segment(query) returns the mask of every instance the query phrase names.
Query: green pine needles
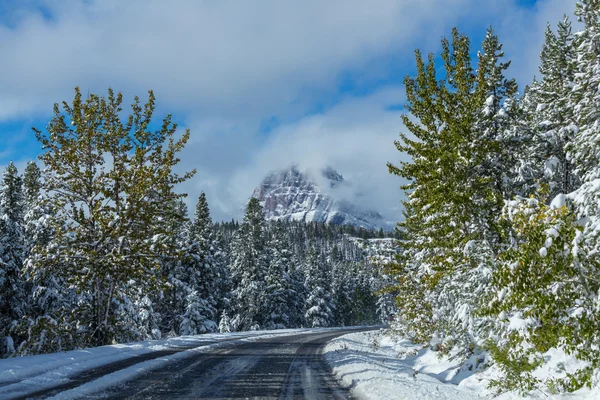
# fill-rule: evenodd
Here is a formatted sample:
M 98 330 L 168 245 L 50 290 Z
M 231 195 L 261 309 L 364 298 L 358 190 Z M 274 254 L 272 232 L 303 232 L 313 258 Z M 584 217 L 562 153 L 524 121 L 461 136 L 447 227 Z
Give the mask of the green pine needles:
M 417 341 L 436 343 L 439 350 L 459 346 L 466 358 L 479 348 L 486 348 L 503 375 L 489 384 L 500 391 L 513 390 L 525 393 L 543 387 L 553 392 L 570 391 L 594 384 L 600 365 L 600 206 L 600 163 L 597 148 L 599 142 L 598 75 L 600 12 L 597 0 L 581 0 L 577 6 L 577 14 L 585 28 L 575 35 L 566 16 L 559 24 L 555 34 L 549 27 L 541 56 L 541 80 L 532 83 L 519 98 L 515 81 L 504 76 L 510 62 L 503 62 L 502 46 L 492 29 L 488 30 L 473 68 L 469 39 L 454 29 L 450 40 L 442 40 L 443 77 L 439 77 L 433 54 L 426 60 L 416 51 L 417 76 L 405 78 L 408 113 L 402 116 L 407 131 L 395 147 L 412 160 L 388 165 L 389 172 L 406 179 L 405 219 L 397 225 L 401 236 L 399 257 L 387 270 L 396 279 L 388 291 L 396 293 L 398 330 Z M 561 351 L 578 359 L 582 364 L 564 368 L 545 380 L 539 373 L 552 351 Z
M 166 206 L 184 196 L 174 191 L 175 185 L 189 179 L 194 172 L 178 175 L 172 171 L 179 161 L 177 156 L 189 138 L 189 130 L 176 139 L 176 126 L 167 115 L 158 131 L 150 130 L 155 104 L 154 94 L 150 91 L 147 102 L 142 105 L 137 97 L 131 107 L 131 114 L 122 120 L 122 96 L 109 89 L 107 98 L 90 93 L 85 99 L 76 87 L 73 103 L 54 104 L 54 115 L 45 132 L 34 130 L 45 151 L 40 157 L 46 168 L 44 173 L 45 207 L 55 211 L 51 219 L 53 233 L 51 243 L 37 246 L 32 249 L 28 270 L 33 279 L 42 275 L 49 279 L 62 281 L 81 298 L 75 309 L 66 314 L 59 306 L 45 321 L 53 321 L 64 329 L 72 329 L 79 338 L 78 346 L 93 346 L 138 339 L 136 332 L 137 325 L 142 325 L 138 313 L 126 306 L 128 300 L 135 297 L 141 288 L 160 285 L 156 272 L 165 258 L 176 257 L 180 252 L 173 243 L 168 221 L 184 218 Z

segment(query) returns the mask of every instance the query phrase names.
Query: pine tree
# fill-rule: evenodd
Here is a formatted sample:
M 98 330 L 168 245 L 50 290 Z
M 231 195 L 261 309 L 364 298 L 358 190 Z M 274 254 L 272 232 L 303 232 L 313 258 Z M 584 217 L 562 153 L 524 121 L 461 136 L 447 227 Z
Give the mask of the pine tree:
M 36 206 L 39 200 L 40 193 L 42 185 L 41 178 L 41 171 L 37 165 L 34 161 L 29 161 L 26 166 L 23 178 L 23 191 L 25 206 L 28 210 Z
M 70 350 L 84 345 L 79 340 L 77 332 L 77 322 L 72 310 L 76 307 L 77 297 L 75 290 L 67 285 L 64 276 L 54 274 L 51 268 L 44 268 L 45 250 L 51 241 L 54 234 L 54 211 L 48 198 L 41 194 L 42 183 L 40 170 L 35 162 L 30 162 L 26 167 L 23 180 L 25 204 L 25 225 L 24 230 L 26 242 L 26 251 L 27 257 L 23 265 L 23 275 L 28 279 L 30 296 L 28 313 L 17 328 L 24 341 L 19 344 L 18 354 L 25 355 Z
M 542 48 L 540 70 L 543 80 L 534 82 L 525 96 L 532 104 L 529 110 L 529 123 L 532 134 L 530 146 L 526 146 L 527 153 L 524 157 L 535 160 L 537 166 L 535 177 L 539 183 L 548 184 L 551 190 L 549 199 L 553 199 L 558 193 L 569 193 L 579 186 L 578 178 L 573 173 L 574 166 L 572 161 L 567 155 L 567 149 L 571 144 L 577 129 L 574 119 L 574 106 L 569 100 L 575 76 L 575 50 L 573 46 L 573 36 L 569 19 L 565 16 L 558 26 L 556 35 L 548 25 L 545 35 L 545 42 Z M 520 193 L 525 196 L 530 193 Z
M 365 259 L 361 262 L 353 264 L 354 288 L 352 295 L 352 325 L 359 325 L 374 324 L 378 322 L 377 311 L 377 297 L 372 286 L 374 285 L 372 271 L 371 267 Z
M 196 334 L 216 331 L 217 309 L 217 299 L 222 297 L 219 282 L 219 267 L 217 253 L 218 249 L 212 228 L 212 222 L 205 195 L 202 191 L 199 197 L 194 215 L 194 220 L 189 229 L 189 260 L 187 264 L 191 291 L 188 295 L 186 301 L 186 310 L 181 321 L 181 331 L 185 334 Z
M 24 229 L 27 251 L 28 252 L 37 244 L 43 245 L 47 244 L 50 239 L 51 233 L 49 230 L 47 221 L 51 213 L 45 207 L 41 194 L 42 181 L 41 180 L 41 171 L 34 161 L 28 163 L 25 170 L 23 179 L 24 205 L 24 221 L 25 225 Z
M 330 273 L 328 264 L 322 252 L 319 252 L 314 245 L 309 248 L 305 261 L 304 268 L 306 275 L 305 285 L 307 289 L 308 295 L 306 302 L 305 316 L 308 326 L 313 327 L 325 327 L 332 326 L 333 322 L 333 302 L 331 298 Z
M 353 308 L 352 299 L 354 289 L 354 280 L 349 267 L 351 263 L 343 261 L 339 255 L 337 248 L 335 246 L 331 254 L 332 274 L 332 289 L 334 309 L 334 322 L 336 326 L 348 326 L 353 324 L 352 317 Z
M 157 312 L 160 316 L 159 324 L 162 335 L 171 337 L 179 335 L 183 315 L 187 308 L 188 297 L 193 292 L 197 294 L 195 282 L 193 263 L 193 257 L 188 251 L 189 246 L 188 241 L 189 221 L 187 221 L 187 207 L 183 201 L 179 199 L 165 205 L 168 211 L 166 218 L 163 222 L 172 234 L 170 247 L 181 249 L 181 257 L 165 257 L 162 262 L 160 274 L 160 279 L 165 282 L 164 287 L 155 301 Z M 189 324 L 185 334 L 196 334 L 189 332 Z
M 5 337 L 6 347 L 0 349 L 0 356 L 4 356 L 6 352 L 14 350 L 12 344 L 15 340 L 10 336 L 20 318 L 24 316 L 27 311 L 27 296 L 25 282 L 22 276 L 21 270 L 25 254 L 25 247 L 23 231 L 23 194 L 22 179 L 14 164 L 10 162 L 3 175 L 0 190 L 0 336 Z
M 492 316 L 495 324 L 494 332 L 487 344 L 497 364 L 504 374 L 501 378 L 492 381 L 492 386 L 502 390 L 515 389 L 527 392 L 536 388 L 542 382 L 532 372 L 544 362 L 544 355 L 552 348 L 559 348 L 587 363 L 563 377 L 546 382 L 557 390 L 572 391 L 590 383 L 594 370 L 600 367 L 600 351 L 589 344 L 599 342 L 600 318 L 596 305 L 596 297 L 600 286 L 594 277 L 600 274 L 600 264 L 593 253 L 589 253 L 582 227 L 578 226 L 575 215 L 566 205 L 555 201 L 546 207 L 546 197 L 550 191 L 547 185 L 538 194 L 538 198 L 521 198 L 507 203 L 502 216 L 510 221 L 512 227 L 505 242 L 512 244 L 499 255 L 498 267 L 494 272 L 493 287 L 485 293 L 480 312 L 485 315 Z
M 506 172 L 510 170 L 514 164 L 514 156 L 520 145 L 518 125 L 515 133 L 515 97 L 517 93 L 517 85 L 515 80 L 505 78 L 504 73 L 510 66 L 510 62 L 500 62 L 504 55 L 501 42 L 490 27 L 481 45 L 482 49 L 478 54 L 477 89 L 477 95 L 472 97 L 478 101 L 481 97 L 485 97 L 485 102 L 482 109 L 478 114 L 471 146 L 476 146 L 473 170 L 471 174 L 479 178 L 476 203 L 480 208 L 479 213 L 486 219 L 476 222 L 484 225 L 479 228 L 488 235 L 497 233 L 490 224 L 497 216 L 501 210 L 503 198 L 512 198 L 515 194 L 509 184 L 510 180 Z
M 137 96 L 132 106 L 132 113 L 125 122 L 121 122 L 122 96 L 109 89 L 107 99 L 91 93 L 85 101 L 77 87 L 72 105 L 63 102 L 63 112 L 56 103 L 53 117 L 45 133 L 35 129 L 36 134 L 44 149 L 41 159 L 45 163 L 44 186 L 52 209 L 56 210 L 53 239 L 33 262 L 32 269 L 46 271 L 61 279 L 79 293 L 75 313 L 80 325 L 82 341 L 85 345 L 99 345 L 129 339 L 138 327 L 129 325 L 123 332 L 119 305 L 142 289 L 149 293 L 157 285 L 156 272 L 165 256 L 177 257 L 178 251 L 171 246 L 171 234 L 163 222 L 167 217 L 164 205 L 183 196 L 172 191 L 175 185 L 191 177 L 192 172 L 180 176 L 171 172 L 179 160 L 176 156 L 189 138 L 189 131 L 175 141 L 176 124 L 172 124 L 170 115 L 166 117 L 158 131 L 149 130 L 156 98 L 150 90 L 147 104 L 142 106 Z
M 478 195 L 477 190 L 480 185 L 473 173 L 480 164 L 481 154 L 475 144 L 477 139 L 474 127 L 479 113 L 479 107 L 484 104 L 484 92 L 475 92 L 477 77 L 471 67 L 469 40 L 455 29 L 452 34 L 452 45 L 444 38 L 442 58 L 446 69 L 446 79 L 438 84 L 433 55 L 429 54 L 429 62 L 425 64 L 419 51 L 416 51 L 417 75 L 415 79 L 406 76 L 405 83 L 407 91 L 408 109 L 421 123 L 417 123 L 403 115 L 404 124 L 418 140 L 413 140 L 401 133 L 402 142 L 396 142 L 397 149 L 411 156 L 413 163 L 403 162 L 397 167 L 388 163 L 390 172 L 408 179 L 410 183 L 401 188 L 409 193 L 405 204 L 406 220 L 398 225 L 405 239 L 403 243 L 405 259 L 399 258 L 397 267 L 393 269 L 404 287 L 399 287 L 399 306 L 405 307 L 413 303 L 411 299 L 403 298 L 405 293 L 410 296 L 414 289 L 409 289 L 409 282 L 415 279 L 419 289 L 415 294 L 425 296 L 413 305 L 422 304 L 426 308 L 419 313 L 425 320 L 432 321 L 431 313 L 433 308 L 429 303 L 440 297 L 432 291 L 445 288 L 442 280 L 449 278 L 454 272 L 456 261 L 461 259 L 461 248 L 467 240 L 477 237 L 479 233 L 472 223 L 473 213 L 477 206 L 471 202 L 476 197 L 491 197 Z M 425 339 L 443 326 L 434 327 L 432 323 L 419 323 L 420 330 L 413 335 L 417 338 Z M 410 316 L 413 311 L 407 309 L 406 315 Z M 436 307 L 436 312 L 445 311 Z
M 600 169 L 598 165 L 598 157 L 600 138 L 600 127 L 598 123 L 600 116 L 600 94 L 598 90 L 600 83 L 600 5 L 598 0 L 580 0 L 576 6 L 576 14 L 580 22 L 584 23 L 584 29 L 576 35 L 573 45 L 576 50 L 577 68 L 575 75 L 572 100 L 575 111 L 575 119 L 578 131 L 575 135 L 573 142 L 569 147 L 569 156 L 575 165 L 575 173 L 585 182 L 589 182 L 600 177 Z
M 232 254 L 231 269 L 233 284 L 233 306 L 235 313 L 233 324 L 236 330 L 249 330 L 262 326 L 267 312 L 265 308 L 265 290 L 266 286 L 265 277 L 268 271 L 268 263 L 267 252 L 265 248 L 266 234 L 266 226 L 262 209 L 258 199 L 252 197 L 248 203 L 244 219 L 234 237 L 231 250 Z
M 229 317 L 226 312 L 227 311 L 223 311 L 219 322 L 219 332 L 222 333 L 227 333 L 231 332 L 232 328 L 231 327 L 231 322 Z
M 398 276 L 398 305 L 403 308 L 403 321 L 414 326 L 406 328 L 416 339 L 425 340 L 437 334 L 453 343 L 472 344 L 482 323 L 473 316 L 481 292 L 489 283 L 495 253 L 499 250 L 502 228 L 497 219 L 505 198 L 514 195 L 506 171 L 510 170 L 512 150 L 518 143 L 518 133 L 511 129 L 516 83 L 503 76 L 510 63 L 501 62 L 502 47 L 492 30 L 488 30 L 478 57 L 478 71 L 472 70 L 469 39 L 454 29 L 451 43 L 444 38 L 442 56 L 446 73 L 445 79 L 438 82 L 433 54 L 426 65 L 417 50 L 417 77 L 404 79 L 407 90 L 408 109 L 418 122 L 403 115 L 404 123 L 417 140 L 401 134 L 402 142 L 396 142 L 397 149 L 411 156 L 412 162 L 402 162 L 399 167 L 388 163 L 390 172 L 408 179 L 410 183 L 402 187 L 407 193 L 405 221 L 398 225 L 404 239 L 398 264 L 389 270 Z
M 273 227 L 270 240 L 267 247 L 270 254 L 269 259 L 269 266 L 266 280 L 265 307 L 267 311 L 265 323 L 265 329 L 279 329 L 291 326 L 293 309 L 290 307 L 293 303 L 294 299 L 297 295 L 293 288 L 289 272 L 294 269 L 292 256 L 288 242 L 281 222 L 277 221 Z
M 575 73 L 574 84 L 570 98 L 570 105 L 574 110 L 574 117 L 577 129 L 572 142 L 568 147 L 568 157 L 574 164 L 574 172 L 581 180 L 582 186 L 569 196 L 574 200 L 579 217 L 585 222 L 585 237 L 593 252 L 597 253 L 600 248 L 600 233 L 598 229 L 600 224 L 598 200 L 600 199 L 600 191 L 597 186 L 600 181 L 600 167 L 598 161 L 598 155 L 600 151 L 600 93 L 599 89 L 600 85 L 600 7 L 598 0 L 582 0 L 577 3 L 576 14 L 584 26 L 583 30 L 575 35 L 573 45 L 576 50 L 577 69 Z

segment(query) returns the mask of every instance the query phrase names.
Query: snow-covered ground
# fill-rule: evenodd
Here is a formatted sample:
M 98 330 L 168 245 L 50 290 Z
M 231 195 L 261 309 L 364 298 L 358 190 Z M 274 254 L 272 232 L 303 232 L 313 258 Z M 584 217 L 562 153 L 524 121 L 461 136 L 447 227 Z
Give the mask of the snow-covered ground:
M 57 353 L 0 360 L 0 398 L 6 400 L 27 395 L 68 382 L 73 377 L 96 368 L 135 357 L 167 350 L 182 350 L 175 353 L 144 361 L 100 377 L 73 389 L 61 393 L 53 398 L 58 399 L 75 398 L 103 390 L 162 366 L 168 363 L 235 342 L 251 341 L 260 338 L 315 332 L 310 329 L 289 329 L 285 330 L 247 332 L 220 334 L 211 334 L 179 337 L 163 340 L 138 342 L 105 346 L 94 348 Z
M 476 370 L 475 366 L 485 362 L 485 355 L 473 356 L 464 363 L 459 362 L 459 357 L 445 356 L 440 358 L 439 353 L 401 338 L 391 335 L 388 330 L 353 333 L 335 338 L 324 348 L 324 354 L 334 373 L 344 385 L 352 387 L 352 393 L 361 399 L 394 400 L 412 399 L 427 400 L 431 399 L 464 400 L 488 398 L 503 400 L 521 399 L 523 397 L 515 393 L 505 393 L 497 397 L 487 387 L 487 383 L 498 376 L 498 371 L 493 367 L 482 370 Z M 591 390 L 583 389 L 571 394 L 566 393 L 557 395 L 539 391 L 531 394 L 526 398 L 535 399 L 600 399 L 600 387 Z M 576 361 L 559 352 L 549 353 L 547 365 L 539 371 L 540 377 L 550 376 L 565 365 Z

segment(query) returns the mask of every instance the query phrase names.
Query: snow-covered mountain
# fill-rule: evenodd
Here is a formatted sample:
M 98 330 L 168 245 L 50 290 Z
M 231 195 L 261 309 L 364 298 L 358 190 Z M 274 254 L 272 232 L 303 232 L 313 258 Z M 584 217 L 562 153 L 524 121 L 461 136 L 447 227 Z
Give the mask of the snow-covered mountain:
M 341 174 L 330 167 L 325 168 L 317 175 L 306 172 L 301 172 L 297 166 L 292 166 L 285 170 L 270 172 L 255 190 L 252 196 L 259 199 L 264 209 L 266 220 L 296 220 L 310 222 L 325 222 L 337 225 L 351 225 L 371 229 L 377 229 L 392 230 L 394 225 L 383 218 L 378 212 L 360 207 L 342 198 L 342 194 L 347 193 L 350 187 Z

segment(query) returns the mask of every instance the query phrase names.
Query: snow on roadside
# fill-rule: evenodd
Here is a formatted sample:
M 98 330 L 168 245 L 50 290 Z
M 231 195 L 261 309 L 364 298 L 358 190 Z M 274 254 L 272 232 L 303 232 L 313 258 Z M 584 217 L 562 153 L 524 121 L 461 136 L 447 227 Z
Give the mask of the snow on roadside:
M 446 356 L 440 358 L 438 352 L 390 334 L 386 329 L 378 331 L 351 333 L 339 337 L 329 342 L 324 349 L 324 354 L 334 373 L 343 385 L 352 387 L 352 393 L 360 399 L 395 400 L 411 399 L 428 400 L 432 399 L 459 400 L 490 398 L 501 400 L 523 399 L 517 393 L 506 393 L 494 398 L 493 392 L 487 388 L 488 380 L 498 378 L 498 371 L 493 367 L 481 370 L 475 367 L 487 363 L 486 355 L 474 355 L 464 363 L 460 357 Z M 540 392 L 533 393 L 526 398 L 533 399 L 600 399 L 600 388 L 583 389 L 571 394 L 567 393 L 556 395 Z M 576 362 L 565 357 L 559 352 L 549 355 L 548 364 L 543 374 L 549 375 L 559 365 Z
M 70 378 L 86 371 L 119 361 L 158 351 L 171 350 L 182 350 L 177 353 L 142 362 L 95 380 L 81 387 L 68 391 L 68 398 L 72 398 L 112 386 L 173 361 L 188 357 L 203 351 L 234 342 L 284 335 L 313 332 L 316 330 L 298 329 L 285 329 L 287 330 L 246 332 L 219 334 L 210 334 L 178 337 L 164 340 L 153 340 L 105 346 L 59 353 L 22 357 L 0 360 L 0 398 L 7 399 L 23 396 L 68 382 Z M 63 398 L 62 394 L 56 398 Z

